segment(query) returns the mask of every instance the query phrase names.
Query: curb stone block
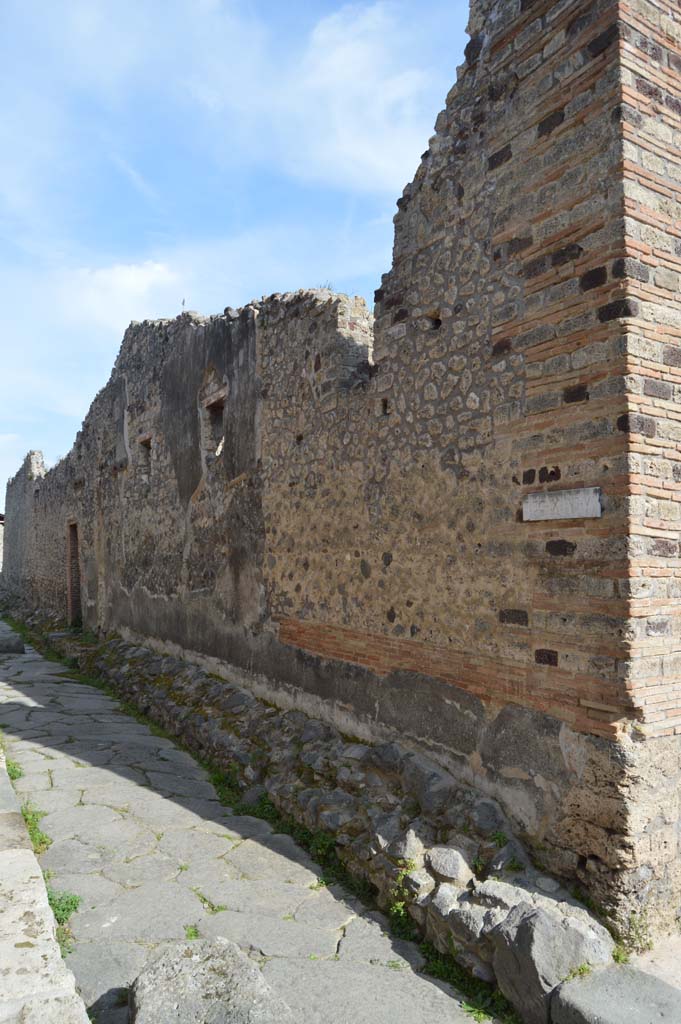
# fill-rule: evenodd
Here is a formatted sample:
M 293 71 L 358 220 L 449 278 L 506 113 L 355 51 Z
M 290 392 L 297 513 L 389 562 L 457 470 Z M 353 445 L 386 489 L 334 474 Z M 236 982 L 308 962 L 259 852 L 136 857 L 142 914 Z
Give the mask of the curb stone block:
M 17 798 L 6 772 L 4 752 L 0 751 L 0 961 L 1 969 L 0 1004 L 0 1024 L 88 1024 L 89 1019 L 82 999 L 76 994 L 74 977 L 62 959 L 56 937 L 55 922 L 48 901 L 44 879 L 20 812 Z
M 574 917 L 565 917 L 556 911 L 521 902 L 513 908 L 505 919 L 490 932 L 490 939 L 494 947 L 493 966 L 500 989 L 516 1008 L 527 1024 L 548 1024 L 551 993 L 571 972 L 586 964 L 592 967 L 611 963 L 614 943 L 606 929 L 595 921 Z
M 681 1020 L 681 991 L 654 977 L 630 966 L 612 966 L 563 983 L 554 991 L 551 1002 L 551 1024 L 679 1024 Z

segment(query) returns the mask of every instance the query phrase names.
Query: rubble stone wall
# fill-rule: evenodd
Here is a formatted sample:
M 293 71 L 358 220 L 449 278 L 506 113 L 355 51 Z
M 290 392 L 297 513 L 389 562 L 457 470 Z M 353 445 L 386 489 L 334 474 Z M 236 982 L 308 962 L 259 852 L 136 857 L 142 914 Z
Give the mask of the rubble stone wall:
M 678 862 L 680 747 L 678 572 L 676 414 L 678 249 L 676 122 L 679 116 L 681 16 L 672 4 L 649 0 L 473 0 L 466 58 L 415 177 L 398 203 L 393 264 L 377 292 L 374 325 L 362 301 L 321 291 L 272 296 L 238 311 L 130 325 L 109 383 L 97 396 L 70 455 L 47 474 L 34 452 L 8 487 L 4 584 L 35 606 L 66 616 L 75 572 L 84 623 L 226 666 L 273 703 L 305 710 L 363 739 L 400 737 L 502 804 L 518 832 L 559 876 L 578 882 L 620 922 L 647 906 L 656 926 L 672 923 L 681 904 Z M 67 557 L 77 530 L 78 561 Z

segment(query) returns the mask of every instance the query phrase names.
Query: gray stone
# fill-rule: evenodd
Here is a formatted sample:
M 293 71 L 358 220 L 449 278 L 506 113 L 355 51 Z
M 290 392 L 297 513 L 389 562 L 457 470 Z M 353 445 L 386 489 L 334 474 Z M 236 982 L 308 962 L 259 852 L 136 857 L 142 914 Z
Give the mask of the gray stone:
M 681 991 L 654 977 L 630 966 L 613 966 L 563 983 L 554 993 L 551 1002 L 551 1024 L 660 1024 L 664 1022 L 675 1024 L 681 1020 Z
M 426 856 L 426 861 L 429 867 L 439 879 L 455 883 L 465 887 L 474 877 L 474 873 L 462 852 L 455 847 L 443 846 L 436 846 L 429 850 Z
M 474 824 L 478 831 L 484 835 L 487 835 L 502 828 L 503 822 L 503 817 L 497 804 L 490 800 L 482 798 L 476 802 L 471 812 L 471 817 Z
M 447 918 L 449 914 L 458 904 L 459 899 L 462 894 L 462 889 L 448 883 L 441 883 L 430 904 L 430 908 L 436 914 L 442 918 Z
M 385 967 L 340 960 L 314 961 L 273 959 L 264 966 L 263 974 L 274 990 L 284 998 L 300 1022 L 307 1024 L 414 1024 L 471 1024 L 471 1018 L 452 988 L 397 965 Z
M 88 1007 L 101 1006 L 106 1000 L 109 992 L 128 988 L 139 974 L 154 952 L 158 947 L 130 941 L 114 941 L 105 938 L 102 942 L 77 942 L 65 962 L 78 978 L 78 988 Z
M 0 634 L 0 654 L 24 654 L 25 650 L 25 646 L 22 638 L 17 634 L 3 630 Z
M 596 922 L 578 917 L 568 917 L 557 911 L 522 903 L 513 908 L 503 922 L 493 929 L 489 936 L 494 948 L 493 966 L 500 989 L 513 1004 L 528 1024 L 546 1024 L 549 1020 L 549 1004 L 551 991 L 573 971 L 585 964 L 593 967 L 611 963 L 614 943 L 607 931 Z
M 425 959 L 415 943 L 397 939 L 390 935 L 388 921 L 380 914 L 369 914 L 356 918 L 349 923 L 338 947 L 338 955 L 341 960 L 349 960 L 386 965 L 397 965 L 410 966 L 415 970 L 421 969 L 425 963 Z
M 243 948 L 249 948 L 264 956 L 291 958 L 327 957 L 335 954 L 340 936 L 340 932 L 330 929 L 324 929 L 301 923 L 296 920 L 283 919 L 257 913 L 243 913 L 225 910 L 207 916 L 199 922 L 200 937 L 219 937 L 231 940 Z
M 151 882 L 132 890 L 123 892 L 120 896 L 94 909 L 81 909 L 71 918 L 70 926 L 77 941 L 100 941 L 105 939 L 158 942 L 184 938 L 185 926 L 199 921 L 204 914 L 200 900 L 196 895 L 171 882 Z
M 64 994 L 49 991 L 29 996 L 20 1000 L 4 1001 L 0 1010 L 2 1024 L 90 1024 L 90 1019 L 81 998 L 74 993 Z
M 292 1024 L 294 1018 L 286 1004 L 272 992 L 256 964 L 243 954 L 235 944 L 225 940 L 217 939 L 211 942 L 184 943 L 166 950 L 143 971 L 133 984 L 130 992 L 131 1024 L 252 1024 Z
M 254 840 L 246 840 L 226 855 L 227 862 L 240 870 L 246 878 L 281 881 L 304 886 L 308 886 L 318 883 L 320 870 L 289 836 L 281 835 L 273 835 Z
M 420 837 L 413 828 L 408 828 L 406 833 L 393 841 L 388 848 L 389 855 L 399 861 L 413 862 L 418 865 L 422 863 L 424 852 L 424 843 Z

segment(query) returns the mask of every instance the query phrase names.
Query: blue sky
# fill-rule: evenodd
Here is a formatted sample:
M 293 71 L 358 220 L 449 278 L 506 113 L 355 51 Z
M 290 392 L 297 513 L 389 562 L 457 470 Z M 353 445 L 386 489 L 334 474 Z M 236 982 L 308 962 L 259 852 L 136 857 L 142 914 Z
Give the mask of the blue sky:
M 211 314 L 272 292 L 324 285 L 370 298 L 390 263 L 394 203 L 415 170 L 463 56 L 468 0 L 391 0 L 346 4 L 321 0 L 4 0 L 0 14 L 0 78 L 3 112 L 0 122 L 0 296 L 3 308 L 0 360 L 0 510 L 3 506 L 5 482 L 30 448 L 41 448 L 50 464 L 68 452 L 94 394 L 105 384 L 129 320 L 178 315 L 183 298 L 188 308 Z

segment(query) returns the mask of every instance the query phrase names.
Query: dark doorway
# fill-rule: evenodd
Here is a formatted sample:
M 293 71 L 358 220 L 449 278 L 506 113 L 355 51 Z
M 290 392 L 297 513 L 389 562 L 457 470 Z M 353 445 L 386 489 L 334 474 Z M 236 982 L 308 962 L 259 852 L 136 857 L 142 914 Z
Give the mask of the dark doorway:
M 77 524 L 73 523 L 68 525 L 67 558 L 67 618 L 70 625 L 80 625 L 82 621 L 81 590 L 78 531 Z

